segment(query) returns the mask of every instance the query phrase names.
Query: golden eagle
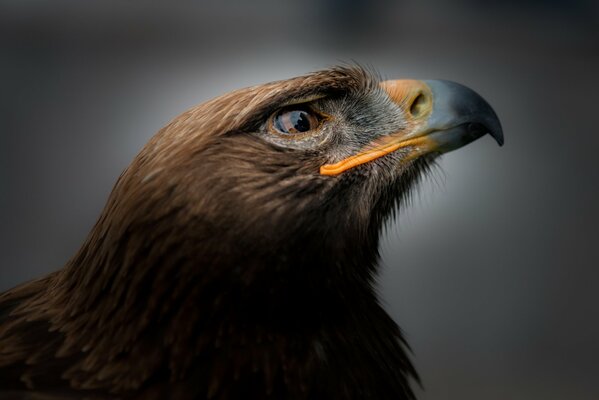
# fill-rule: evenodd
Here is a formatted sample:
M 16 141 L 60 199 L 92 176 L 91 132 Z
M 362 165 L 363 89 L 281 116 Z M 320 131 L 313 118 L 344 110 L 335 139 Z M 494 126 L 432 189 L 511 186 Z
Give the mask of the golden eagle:
M 409 380 L 418 378 L 407 356 L 400 329 L 379 304 L 373 285 L 377 269 L 379 238 L 382 226 L 421 175 L 440 154 L 462 146 L 488 133 L 502 145 L 502 130 L 493 109 L 474 91 L 450 81 L 382 81 L 376 74 L 354 66 L 337 67 L 299 77 L 235 91 L 185 111 L 155 135 L 120 176 L 97 223 L 76 255 L 59 271 L 0 294 L 0 398 L 15 399 L 230 399 L 234 398 L 309 399 L 413 399 Z

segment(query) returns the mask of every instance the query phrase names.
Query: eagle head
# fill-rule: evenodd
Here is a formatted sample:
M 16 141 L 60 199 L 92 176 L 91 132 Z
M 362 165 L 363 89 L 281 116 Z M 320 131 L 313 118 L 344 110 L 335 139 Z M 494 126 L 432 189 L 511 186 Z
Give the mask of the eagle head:
M 382 81 L 375 74 L 358 67 L 339 67 L 291 79 L 238 90 L 195 107 L 174 119 L 147 144 L 118 182 L 107 208 L 114 217 L 107 218 L 112 225 L 104 229 L 116 231 L 112 238 L 120 238 L 125 231 L 142 233 L 146 246 L 163 248 L 189 258 L 202 256 L 201 263 L 230 264 L 243 279 L 255 280 L 262 271 L 270 275 L 273 269 L 297 272 L 303 280 L 310 265 L 328 265 L 331 273 L 357 265 L 352 272 L 366 279 L 375 264 L 379 233 L 384 222 L 421 174 L 439 154 L 462 146 L 489 132 L 501 145 L 503 138 L 499 121 L 490 106 L 472 90 L 453 82 L 404 80 Z

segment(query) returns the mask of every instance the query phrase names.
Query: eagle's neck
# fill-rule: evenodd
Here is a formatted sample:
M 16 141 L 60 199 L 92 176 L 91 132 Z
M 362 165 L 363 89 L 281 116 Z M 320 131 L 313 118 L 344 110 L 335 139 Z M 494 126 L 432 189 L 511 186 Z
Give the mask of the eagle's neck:
M 217 236 L 196 247 L 180 237 L 155 233 L 155 241 L 148 241 L 147 232 L 128 229 L 118 238 L 98 225 L 76 256 L 57 278 L 55 285 L 61 289 L 56 299 L 62 312 L 53 317 L 55 325 L 63 327 L 65 339 L 62 350 L 64 356 L 83 355 L 81 366 L 70 371 L 77 379 L 92 380 L 97 385 L 117 385 L 117 391 L 137 390 L 150 379 L 165 382 L 173 380 L 201 391 L 221 390 L 226 381 L 240 374 L 258 373 L 264 379 L 258 391 L 286 391 L 284 382 L 321 393 L 357 379 L 363 379 L 364 390 L 374 393 L 384 380 L 393 382 L 394 393 L 409 393 L 407 379 L 413 371 L 402 347 L 400 330 L 379 305 L 371 285 L 371 278 L 376 260 L 376 248 L 360 248 L 357 242 L 363 239 L 344 235 L 324 240 L 313 235 L 299 236 L 300 242 L 276 246 L 277 252 L 264 251 L 264 246 L 252 246 Z M 356 378 L 364 359 L 385 359 L 371 371 Z M 333 367 L 342 371 L 323 387 L 318 377 Z M 123 371 L 119 363 L 145 365 L 140 369 Z M 94 371 L 103 371 L 101 381 Z M 306 249 L 317 249 L 311 255 Z
M 407 381 L 413 371 L 402 346 L 400 330 L 380 306 L 372 286 L 377 259 L 378 227 L 371 224 L 367 208 L 355 206 L 357 196 L 350 191 L 327 196 L 313 194 L 316 189 L 288 192 L 282 188 L 271 203 L 240 207 L 230 195 L 225 202 L 218 197 L 228 193 L 219 187 L 197 191 L 169 181 L 157 181 L 154 188 L 143 184 L 143 175 L 130 170 L 121 177 L 103 213 L 82 248 L 52 282 L 51 325 L 63 335 L 57 352 L 65 359 L 79 359 L 66 374 L 77 386 L 107 388 L 116 392 L 138 390 L 151 382 L 176 382 L 202 398 L 210 391 L 220 390 L 238 376 L 249 376 L 248 384 L 234 385 L 260 396 L 266 392 L 281 392 L 292 384 L 333 399 L 340 396 L 328 390 L 353 384 L 372 398 L 385 398 L 389 393 L 404 399 L 409 391 Z M 316 180 L 320 193 L 327 189 L 328 181 Z M 252 387 L 256 373 L 261 375 L 259 388 Z M 364 372 L 364 362 L 371 366 Z
M 157 233 L 152 237 L 145 231 L 127 229 L 119 236 L 101 229 L 101 225 L 95 228 L 82 248 L 59 275 L 60 298 L 68 315 L 89 317 L 91 312 L 99 325 L 117 323 L 115 317 L 123 315 L 126 320 L 159 321 L 178 321 L 187 324 L 194 323 L 194 315 L 203 324 L 205 315 L 216 315 L 227 320 L 243 320 L 244 324 L 279 322 L 287 320 L 291 324 L 302 324 L 331 319 L 343 314 L 360 314 L 351 304 L 358 302 L 365 307 L 377 307 L 378 303 L 372 285 L 376 267 L 378 238 L 367 238 L 355 232 L 341 231 L 338 235 L 327 236 L 322 232 L 304 232 L 290 235 L 294 241 L 284 240 L 273 244 L 236 240 L 226 232 L 194 242 L 187 236 L 178 237 L 171 232 Z M 203 232 L 211 229 L 202 227 L 194 231 Z

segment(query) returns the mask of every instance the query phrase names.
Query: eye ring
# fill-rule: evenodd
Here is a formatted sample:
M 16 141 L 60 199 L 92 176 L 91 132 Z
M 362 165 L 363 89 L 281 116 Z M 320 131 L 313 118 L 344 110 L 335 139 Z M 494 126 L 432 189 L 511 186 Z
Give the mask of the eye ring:
M 294 105 L 279 110 L 270 117 L 268 125 L 270 132 L 282 137 L 295 139 L 304 136 L 309 135 L 320 127 L 324 119 L 322 115 L 305 106 Z

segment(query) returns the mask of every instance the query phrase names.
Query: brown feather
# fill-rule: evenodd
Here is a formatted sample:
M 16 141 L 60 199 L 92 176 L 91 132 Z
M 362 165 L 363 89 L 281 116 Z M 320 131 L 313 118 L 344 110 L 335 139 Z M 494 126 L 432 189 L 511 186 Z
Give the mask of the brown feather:
M 399 329 L 379 305 L 372 287 L 381 219 L 371 208 L 382 214 L 396 206 L 398 192 L 406 191 L 424 164 L 414 164 L 390 190 L 388 197 L 374 198 L 372 185 L 355 192 L 354 183 L 364 180 L 359 174 L 348 174 L 347 181 L 332 180 L 314 173 L 328 156 L 324 153 L 294 152 L 269 144 L 247 133 L 260 119 L 282 105 L 305 98 L 327 96 L 349 99 L 377 89 L 377 79 L 360 68 L 338 68 L 233 92 L 184 112 L 155 135 L 119 178 L 101 216 L 78 253 L 59 272 L 0 294 L 0 389 L 7 398 L 106 398 L 182 399 L 273 398 L 412 398 L 408 382 L 415 373 L 406 356 Z

